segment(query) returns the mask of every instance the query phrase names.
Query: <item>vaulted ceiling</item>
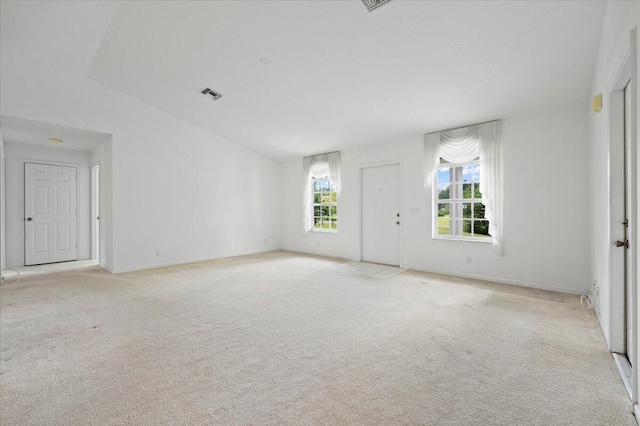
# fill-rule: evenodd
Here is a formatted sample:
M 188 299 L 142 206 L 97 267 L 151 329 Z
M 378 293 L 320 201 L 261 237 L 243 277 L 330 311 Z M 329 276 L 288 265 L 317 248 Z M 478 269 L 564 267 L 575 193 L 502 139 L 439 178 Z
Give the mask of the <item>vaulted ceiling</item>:
M 28 50 L 49 50 L 68 60 L 74 71 L 167 112 L 276 159 L 384 142 L 399 142 L 435 130 L 499 118 L 506 118 L 577 104 L 587 102 L 606 5 L 606 1 L 510 2 L 392 1 L 370 13 L 360 1 L 226 1 L 204 2 L 49 2 L 2 2 L 2 46 Z M 214 103 L 199 92 L 208 86 L 224 96 Z

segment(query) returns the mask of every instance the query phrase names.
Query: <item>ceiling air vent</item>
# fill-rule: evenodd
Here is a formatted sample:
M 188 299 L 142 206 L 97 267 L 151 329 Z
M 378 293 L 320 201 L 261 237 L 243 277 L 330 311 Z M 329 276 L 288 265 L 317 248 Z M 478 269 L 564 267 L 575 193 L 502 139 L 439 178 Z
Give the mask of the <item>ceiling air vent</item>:
M 364 4 L 370 12 L 380 6 L 390 1 L 391 0 L 362 0 Z
M 211 99 L 215 101 L 216 100 L 220 99 L 222 96 L 221 94 L 214 91 L 209 88 L 206 88 L 202 90 L 201 93 L 206 96 L 211 97 Z

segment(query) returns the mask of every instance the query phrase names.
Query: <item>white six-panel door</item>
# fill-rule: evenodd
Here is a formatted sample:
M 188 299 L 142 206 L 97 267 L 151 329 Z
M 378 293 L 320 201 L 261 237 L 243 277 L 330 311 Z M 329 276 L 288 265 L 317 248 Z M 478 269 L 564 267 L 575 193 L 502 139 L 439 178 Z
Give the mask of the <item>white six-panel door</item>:
M 71 167 L 31 163 L 25 163 L 25 265 L 32 265 L 73 260 L 77 260 L 77 196 L 76 192 L 77 180 L 77 168 Z
M 382 166 L 362 168 L 362 260 L 372 262 L 398 266 L 400 262 L 400 237 L 399 196 L 398 183 L 400 167 L 396 164 Z

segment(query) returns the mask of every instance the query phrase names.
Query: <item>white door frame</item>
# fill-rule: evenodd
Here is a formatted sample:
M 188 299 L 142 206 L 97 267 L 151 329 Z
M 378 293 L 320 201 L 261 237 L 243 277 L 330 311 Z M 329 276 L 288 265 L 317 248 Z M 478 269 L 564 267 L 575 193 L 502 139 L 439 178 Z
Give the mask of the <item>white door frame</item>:
M 398 165 L 398 209 L 400 213 L 400 227 L 399 250 L 399 267 L 403 268 L 403 252 L 404 248 L 403 239 L 404 213 L 402 208 L 403 202 L 401 179 L 403 175 L 402 166 L 402 159 L 379 162 L 367 163 L 359 165 L 358 190 L 359 195 L 358 199 L 359 221 L 359 252 L 358 261 L 362 261 L 363 248 L 362 245 L 362 186 L 362 170 L 366 168 L 394 165 Z
M 100 194 L 99 187 L 99 178 L 100 164 L 98 163 L 91 167 L 91 245 L 91 258 L 94 259 L 100 260 L 100 250 L 99 243 L 100 231 L 99 220 L 95 218 L 99 218 L 99 198 Z
M 76 163 L 70 163 L 56 162 L 37 160 L 21 159 L 20 162 L 22 171 L 19 175 L 21 180 L 21 185 L 22 191 L 19 191 L 19 197 L 18 201 L 22 208 L 22 217 L 26 219 L 25 204 L 25 193 L 26 189 L 25 182 L 25 164 L 28 163 L 36 164 L 57 166 L 72 167 L 76 169 L 77 182 L 76 183 L 76 200 L 79 200 L 78 195 L 78 189 L 80 180 L 79 175 L 80 165 Z M 76 218 L 76 233 L 77 253 L 79 253 L 81 248 L 80 239 L 80 222 L 79 218 L 83 213 L 83 207 L 80 203 L 76 202 L 77 213 Z M 19 243 L 21 246 L 19 252 L 22 256 L 22 265 L 26 265 L 25 244 L 25 227 L 24 224 L 20 228 L 20 236 Z
M 609 332 L 610 337 L 609 348 L 610 352 L 626 352 L 625 299 L 624 273 L 617 267 L 623 260 L 623 250 L 616 248 L 613 242 L 620 239 L 622 230 L 620 218 L 625 213 L 621 211 L 619 190 L 620 178 L 614 173 L 621 170 L 623 153 L 621 149 L 624 139 L 624 100 L 623 91 L 629 80 L 631 97 L 631 131 L 627 152 L 627 199 L 637 203 L 630 203 L 628 236 L 630 240 L 627 282 L 631 289 L 631 316 L 635 325 L 634 336 L 634 359 L 630 360 L 633 366 L 631 381 L 631 398 L 637 411 L 638 393 L 638 323 L 637 260 L 638 252 L 637 248 L 638 222 L 638 194 L 637 175 L 638 164 L 637 151 L 637 104 L 636 31 L 632 30 L 629 38 L 623 48 L 613 75 L 608 85 L 609 127 L 608 175 L 610 200 L 618 200 L 609 204 L 609 227 L 608 231 L 609 251 L 608 277 L 611 291 L 610 305 Z

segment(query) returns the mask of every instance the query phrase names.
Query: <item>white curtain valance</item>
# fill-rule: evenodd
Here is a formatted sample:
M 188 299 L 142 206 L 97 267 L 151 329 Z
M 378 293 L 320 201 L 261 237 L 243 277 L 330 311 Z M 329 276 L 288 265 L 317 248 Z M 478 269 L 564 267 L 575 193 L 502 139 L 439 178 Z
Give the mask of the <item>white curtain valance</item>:
M 436 170 L 440 161 L 440 145 L 441 133 L 438 132 L 425 135 L 425 145 L 424 149 L 425 161 L 425 175 L 424 186 L 428 187 L 432 185 L 435 173 Z
M 479 156 L 480 150 L 480 142 L 478 126 L 473 126 L 440 132 L 440 157 L 450 163 L 459 163 L 471 161 Z
M 333 183 L 336 188 L 336 191 L 339 191 L 340 177 L 340 152 L 332 152 L 330 153 L 321 154 L 304 158 L 303 163 L 305 180 L 312 178 L 318 179 L 319 178 L 328 177 Z

